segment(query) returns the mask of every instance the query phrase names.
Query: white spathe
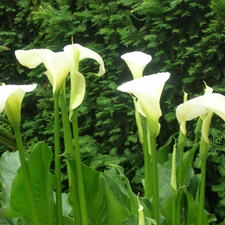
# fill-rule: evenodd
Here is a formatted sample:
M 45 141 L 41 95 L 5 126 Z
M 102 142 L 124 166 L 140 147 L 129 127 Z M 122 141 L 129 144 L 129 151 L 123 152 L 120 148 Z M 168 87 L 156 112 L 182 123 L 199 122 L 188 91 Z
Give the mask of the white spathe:
M 27 67 L 30 68 L 34 68 L 41 64 L 42 63 L 44 64 L 47 70 L 45 72 L 53 88 L 53 93 L 59 93 L 64 83 L 66 78 L 70 71 L 69 59 L 65 56 L 68 56 L 63 52 L 56 52 L 56 53 L 48 49 L 34 49 L 30 50 L 16 50 L 15 53 L 17 59 L 22 65 Z
M 70 110 L 69 117 L 71 121 L 71 117 L 72 119 L 74 109 L 76 109 L 83 101 L 85 93 L 86 88 L 86 84 L 84 76 L 79 72 L 79 62 L 84 59 L 88 58 L 90 59 L 94 59 L 99 65 L 99 69 L 98 73 L 93 73 L 98 76 L 102 76 L 105 72 L 104 62 L 99 54 L 89 49 L 78 44 L 71 44 L 73 45 L 68 45 L 64 47 L 64 51 L 67 56 L 66 56 L 69 60 L 70 67 L 71 83 L 70 104 Z
M 147 118 L 148 126 L 150 133 L 151 133 L 156 136 L 158 135 L 160 129 L 160 125 L 158 121 L 162 114 L 160 106 L 160 100 L 162 92 L 164 86 L 166 81 L 169 79 L 170 75 L 168 72 L 164 72 L 166 73 L 160 73 L 146 76 L 127 82 L 123 84 L 118 87 L 118 90 L 132 94 L 137 97 L 137 105 L 136 105 L 138 112 Z
M 104 74 L 105 72 L 104 62 L 103 61 L 100 55 L 92 50 L 88 48 L 84 47 L 79 44 L 72 44 L 64 47 L 64 52 L 66 52 L 70 61 L 70 66 L 71 64 L 72 68 L 76 70 L 75 65 L 76 61 L 74 61 L 74 54 L 77 54 L 78 56 L 78 62 L 84 59 L 88 58 L 93 59 L 97 61 L 99 65 L 99 70 L 97 74 L 95 74 L 100 76 Z
M 0 86 L 0 114 L 5 108 L 5 111 L 9 120 L 12 125 L 16 124 L 18 125 L 20 124 L 21 116 L 21 109 L 22 101 L 26 92 L 30 92 L 34 90 L 36 88 L 37 84 L 31 84 L 29 85 L 4 85 Z
M 149 55 L 145 53 L 138 51 L 133 51 L 135 52 L 131 52 L 123 54 L 121 57 L 126 63 L 130 70 L 132 74 L 134 79 L 140 78 L 143 76 L 143 72 L 146 66 L 152 59 L 153 58 Z
M 45 72 L 49 80 L 52 85 L 54 94 L 58 94 L 62 89 L 66 79 L 67 75 L 70 73 L 71 76 L 70 113 L 77 107 L 81 104 L 84 98 L 86 85 L 85 84 L 85 80 L 83 76 L 79 71 L 79 62 L 86 58 L 94 59 L 99 65 L 99 71 L 95 74 L 99 76 L 104 75 L 105 71 L 104 63 L 100 55 L 93 51 L 78 44 L 72 44 L 64 47 L 64 50 L 61 52 L 54 52 L 48 49 L 39 49 L 23 50 L 19 50 L 15 51 L 16 57 L 21 64 L 29 68 L 34 68 L 43 63 L 47 69 Z
M 203 124 L 202 133 L 205 140 L 208 144 L 208 139 L 207 135 L 209 126 L 209 123 L 211 120 L 210 116 L 209 116 L 212 112 L 216 114 L 224 120 L 225 120 L 225 96 L 222 95 L 217 93 L 211 93 L 212 91 L 211 89 L 207 89 L 210 91 L 208 91 L 203 95 L 187 101 L 182 104 L 179 105 L 176 110 L 176 115 L 177 119 L 181 126 L 181 130 L 186 136 L 186 121 L 191 121 L 191 120 L 200 116 L 203 118 Z M 204 129 L 207 133 L 204 134 Z M 206 114 L 211 113 L 208 115 Z

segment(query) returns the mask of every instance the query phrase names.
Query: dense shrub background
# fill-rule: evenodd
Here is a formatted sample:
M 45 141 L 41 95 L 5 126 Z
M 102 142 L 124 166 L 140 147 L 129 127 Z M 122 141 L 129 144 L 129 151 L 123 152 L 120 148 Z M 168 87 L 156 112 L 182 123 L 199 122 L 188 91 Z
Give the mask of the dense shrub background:
M 109 163 L 119 163 L 125 167 L 127 175 L 131 178 L 136 191 L 141 191 L 141 170 L 136 170 L 143 165 L 140 146 L 138 140 L 131 97 L 116 90 L 119 84 L 132 79 L 130 72 L 120 56 L 124 53 L 135 50 L 139 50 L 152 55 L 153 59 L 145 71 L 145 75 L 167 70 L 171 73 L 171 77 L 165 88 L 161 102 L 163 113 L 161 120 L 162 130 L 158 140 L 159 146 L 163 144 L 168 137 L 176 131 L 178 127 L 174 114 L 175 106 L 182 102 L 182 86 L 190 98 L 203 93 L 203 80 L 216 91 L 224 94 L 225 74 L 225 15 L 225 2 L 221 0 L 204 1 L 206 0 L 185 0 L 147 0 L 143 1 L 131 0 L 118 0 L 114 1 L 94 0 L 89 1 L 81 0 L 31 0 L 1 0 L 0 7 L 0 81 L 7 83 L 38 83 L 38 87 L 35 92 L 27 96 L 24 102 L 23 115 L 23 138 L 28 149 L 37 141 L 45 140 L 51 146 L 53 142 L 52 133 L 53 117 L 51 113 L 52 107 L 51 88 L 47 79 L 43 74 L 43 67 L 34 70 L 30 70 L 19 65 L 14 56 L 14 49 L 48 48 L 54 51 L 60 51 L 66 45 L 71 43 L 71 36 L 75 42 L 90 48 L 99 53 L 105 61 L 106 73 L 103 77 L 99 78 L 87 72 L 97 70 L 96 64 L 87 60 L 82 63 L 82 69 L 87 81 L 87 91 L 85 100 L 79 110 L 80 114 L 80 130 L 83 159 L 85 163 L 102 170 Z M 209 152 L 208 167 L 208 182 L 207 195 L 210 200 L 209 205 L 210 210 L 221 218 L 225 218 L 225 199 L 224 188 L 225 184 L 224 143 L 225 134 L 220 120 L 215 117 L 213 123 L 213 127 L 210 133 L 212 142 Z

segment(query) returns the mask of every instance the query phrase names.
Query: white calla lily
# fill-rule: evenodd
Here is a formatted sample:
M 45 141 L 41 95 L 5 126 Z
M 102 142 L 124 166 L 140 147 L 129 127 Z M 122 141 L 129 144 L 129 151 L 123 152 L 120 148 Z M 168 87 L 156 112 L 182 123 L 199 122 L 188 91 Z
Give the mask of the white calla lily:
M 143 76 L 143 72 L 147 64 L 151 61 L 152 57 L 149 55 L 139 51 L 136 51 L 128 53 L 122 55 L 121 57 L 126 63 L 130 70 L 132 74 L 134 79 L 140 78 Z
M 94 73 L 99 76 L 104 75 L 105 71 L 104 63 L 100 55 L 93 51 L 78 44 L 71 44 L 73 45 L 68 45 L 64 47 L 64 52 L 66 53 L 67 57 L 70 61 L 70 65 L 71 83 L 70 106 L 70 113 L 69 117 L 71 121 L 74 109 L 76 109 L 82 102 L 84 98 L 86 85 L 85 80 L 83 76 L 79 71 L 79 62 L 84 59 L 87 58 L 93 59 L 97 61 L 99 65 L 99 69 L 98 73 Z
M 170 74 L 166 72 L 164 73 L 160 73 L 152 75 L 144 76 L 144 77 L 127 82 L 118 87 L 118 90 L 132 94 L 136 96 L 138 100 L 137 101 L 137 110 L 138 110 L 140 114 L 147 118 L 149 131 L 152 135 L 157 136 L 159 132 L 160 128 L 159 119 L 161 117 L 162 113 L 160 107 L 160 100 L 162 92 L 165 82 L 169 79 L 170 75 Z
M 176 116 L 178 121 L 181 125 L 181 130 L 183 134 L 186 134 L 186 121 L 189 121 L 200 116 L 202 116 L 203 120 L 202 131 L 202 135 L 207 144 L 208 142 L 208 131 L 211 120 L 211 113 L 213 112 L 223 119 L 225 122 L 225 96 L 222 95 L 217 93 L 211 93 L 212 89 L 208 88 L 208 91 L 203 95 L 187 101 L 184 103 L 179 105 L 176 110 Z
M 86 58 L 90 58 L 96 60 L 99 64 L 99 71 L 95 74 L 99 76 L 104 75 L 105 71 L 104 63 L 100 55 L 93 51 L 78 44 L 72 44 L 64 47 L 64 51 L 56 53 L 48 49 L 16 50 L 15 53 L 16 57 L 21 64 L 29 68 L 34 68 L 43 63 L 47 70 L 45 73 L 53 87 L 53 93 L 59 93 L 63 86 L 65 82 L 67 75 L 71 72 L 71 93 L 70 112 L 81 104 L 84 98 L 85 90 L 85 80 L 83 76 L 79 71 L 79 62 Z
M 22 101 L 26 92 L 30 92 L 34 90 L 35 89 L 37 85 L 35 84 L 31 84 L 33 85 L 4 85 L 0 86 L 0 112 L 2 112 L 5 108 L 5 111 L 10 122 L 14 127 L 14 125 L 18 125 L 20 124 L 21 116 L 21 109 Z
M 61 89 L 62 88 L 66 78 L 69 73 L 70 69 L 69 61 L 71 60 L 66 57 L 67 55 L 63 52 L 58 52 L 56 53 L 48 49 L 34 49 L 30 50 L 16 50 L 15 53 L 17 60 L 24 66 L 25 66 L 29 68 L 34 68 L 41 64 L 42 63 L 44 64 L 47 70 L 45 73 L 47 76 L 53 88 L 53 93 L 58 93 Z
M 99 70 L 97 74 L 95 74 L 100 76 L 104 74 L 105 72 L 104 62 L 103 61 L 100 55 L 90 49 L 89 49 L 78 44 L 71 44 L 73 45 L 68 45 L 64 47 L 64 52 L 66 52 L 68 57 L 70 61 L 70 65 L 71 65 L 73 69 L 78 70 L 75 65 L 76 61 L 76 59 L 74 62 L 74 57 L 75 59 L 77 58 L 73 56 L 76 55 L 78 56 L 78 62 L 86 58 L 88 58 L 96 60 L 99 64 Z

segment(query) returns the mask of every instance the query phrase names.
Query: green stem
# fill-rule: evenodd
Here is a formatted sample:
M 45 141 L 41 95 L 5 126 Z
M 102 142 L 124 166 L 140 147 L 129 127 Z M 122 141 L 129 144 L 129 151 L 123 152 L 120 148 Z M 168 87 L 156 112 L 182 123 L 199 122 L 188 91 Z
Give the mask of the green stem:
M 61 193 L 62 195 L 61 178 L 61 172 L 60 153 L 60 149 L 59 130 L 59 94 L 55 94 L 54 97 L 54 135 L 55 153 L 55 168 L 56 186 L 56 217 L 57 225 L 62 225 L 62 198 Z
M 180 185 L 183 185 L 185 180 L 184 178 L 186 178 L 183 175 L 183 162 L 184 148 L 185 140 L 186 138 L 184 134 L 180 131 L 178 141 L 177 147 L 178 147 L 179 160 L 178 175 L 178 183 L 179 181 Z
M 62 94 L 60 94 L 59 98 L 61 111 L 62 113 L 63 127 L 64 137 L 65 151 L 70 153 L 73 154 L 74 152 L 73 145 L 72 134 L 69 120 L 68 115 L 66 104 L 65 96 Z
M 80 207 L 82 222 L 81 224 L 84 225 L 88 225 L 87 209 L 86 205 L 86 201 L 84 187 L 83 173 L 81 160 L 80 149 L 79 141 L 78 126 L 78 109 L 75 109 L 72 118 L 73 130 L 75 146 L 76 165 L 77 173 L 77 179 L 78 187 L 79 199 Z
M 201 168 L 201 175 L 200 192 L 199 209 L 198 225 L 200 225 L 204 224 L 204 209 L 205 195 L 205 191 L 206 173 L 206 153 L 208 149 L 208 144 L 201 138 L 200 146 L 200 150 Z
M 186 173 L 184 176 L 183 173 L 183 166 L 184 146 L 186 138 L 186 136 L 180 131 L 177 145 L 179 157 L 178 170 L 178 183 L 182 186 L 184 185 L 186 177 Z M 176 217 L 175 224 L 180 224 L 180 211 L 182 196 L 183 196 L 182 194 L 178 197 L 176 197 Z
M 32 184 L 31 184 L 29 171 L 27 163 L 24 152 L 24 149 L 21 137 L 20 129 L 19 126 L 13 126 L 14 134 L 15 132 L 16 141 L 18 149 L 21 165 L 21 169 L 23 173 L 24 177 L 25 184 L 27 189 L 27 194 L 29 201 L 30 206 L 31 208 L 32 224 L 35 225 L 40 225 L 40 224 L 37 211 L 36 209 L 36 205 L 32 188 Z
M 145 185 L 144 196 L 148 199 L 150 199 L 151 195 L 151 170 L 150 155 L 148 150 L 147 137 L 146 120 L 146 118 L 140 115 L 141 121 L 141 126 L 143 137 L 142 144 L 142 148 L 144 156 L 144 169 L 145 175 L 144 173 L 145 181 Z
M 177 198 L 176 193 L 177 191 L 173 189 L 172 192 L 173 192 L 172 201 L 172 224 L 170 225 L 175 225 L 180 224 L 176 222 L 178 221 L 177 218 L 178 220 L 177 216 L 177 212 L 176 208 L 177 210 L 176 202 Z
M 151 170 L 150 155 L 148 151 L 147 141 L 147 137 L 146 134 L 143 135 L 144 139 L 143 138 L 144 141 L 142 145 L 143 150 L 144 154 L 144 163 L 145 175 L 144 173 L 145 179 L 145 189 L 144 196 L 148 199 L 150 199 L 152 193 L 151 190 L 152 190 L 151 185 L 151 174 L 150 176 Z
M 152 175 L 153 199 L 153 211 L 154 219 L 155 219 L 157 224 L 159 224 L 159 201 L 158 184 L 158 171 L 157 167 L 156 152 L 156 137 L 150 134 L 149 140 L 150 146 L 149 145 L 149 150 L 151 153 L 151 159 L 152 171 Z
M 177 169 L 176 161 L 177 153 L 176 155 L 177 151 L 177 147 L 176 142 L 173 147 L 172 160 L 171 178 L 172 195 L 172 225 L 176 225 L 177 212 L 176 209 L 177 191 L 177 179 L 176 175 Z
M 194 145 L 199 142 L 199 140 L 201 132 L 202 125 L 202 121 L 201 117 L 199 117 L 197 122 L 196 127 L 194 132 L 195 134 L 194 144 L 192 145 Z
M 146 118 L 139 113 L 137 109 L 137 100 L 134 96 L 133 98 L 132 96 L 135 110 L 135 117 L 138 130 L 139 139 L 142 146 L 143 153 L 144 157 L 144 194 L 145 198 L 150 199 L 152 191 L 151 184 L 151 168 L 150 155 L 148 149 L 147 129 L 147 127 Z
M 180 224 L 181 223 L 180 218 L 181 203 L 181 201 L 183 194 L 182 193 L 178 193 L 177 191 L 176 198 L 176 207 L 175 205 L 176 209 L 175 207 L 176 213 L 176 218 L 175 225 Z
M 76 224 L 81 224 L 81 219 L 79 203 L 79 197 L 77 187 L 74 176 L 73 177 L 73 172 L 69 164 L 68 160 L 66 160 L 66 164 L 68 173 L 68 177 L 69 187 L 72 205 L 73 212 L 73 216 L 76 222 Z M 70 152 L 68 153 L 74 154 L 73 143 L 72 136 L 69 119 L 67 111 L 66 103 L 64 94 L 60 94 L 60 104 L 62 115 L 63 122 L 64 142 L 65 148 L 65 152 Z

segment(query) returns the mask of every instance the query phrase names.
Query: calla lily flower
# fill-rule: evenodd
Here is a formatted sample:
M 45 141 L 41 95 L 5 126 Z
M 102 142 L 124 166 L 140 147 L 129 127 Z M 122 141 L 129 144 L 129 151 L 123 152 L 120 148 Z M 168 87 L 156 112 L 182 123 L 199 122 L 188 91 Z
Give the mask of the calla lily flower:
M 76 68 L 75 64 L 77 59 L 78 63 L 80 61 L 87 58 L 93 59 L 97 61 L 99 65 L 99 69 L 98 73 L 95 74 L 99 76 L 104 75 L 105 71 L 104 63 L 100 55 L 90 49 L 89 49 L 78 44 L 71 44 L 73 45 L 68 45 L 64 47 L 64 52 L 68 53 L 67 54 L 68 59 L 70 60 L 70 64 L 72 67 L 74 69 L 78 71 L 78 68 Z
M 58 52 L 56 53 L 48 49 L 33 49 L 31 50 L 16 50 L 15 53 L 17 59 L 22 65 L 27 67 L 30 68 L 34 68 L 36 67 L 42 63 L 44 64 L 47 70 L 45 73 L 47 76 L 53 88 L 53 93 L 58 93 L 62 88 L 66 78 L 69 73 L 70 69 L 69 60 L 64 53 L 65 52 Z
M 160 118 L 162 114 L 159 101 L 160 101 L 161 95 L 165 82 L 169 79 L 170 75 L 170 74 L 166 72 L 164 73 L 160 73 L 152 75 L 144 76 L 144 77 L 127 82 L 118 87 L 118 90 L 132 94 L 137 97 L 137 105 L 136 105 L 138 112 L 142 115 L 147 118 L 148 126 L 149 130 L 152 135 L 157 136 L 159 133 L 160 128 L 159 119 Z
M 104 75 L 105 71 L 104 63 L 100 55 L 93 51 L 78 44 L 71 44 L 73 45 L 68 45 L 64 47 L 64 51 L 66 54 L 68 59 L 70 60 L 69 63 L 71 67 L 70 69 L 71 81 L 71 86 L 70 107 L 70 113 L 69 117 L 71 121 L 71 119 L 73 114 L 73 110 L 77 108 L 82 102 L 84 98 L 86 85 L 85 80 L 83 76 L 79 71 L 79 61 L 84 60 L 82 59 L 88 58 L 93 59 L 97 61 L 99 65 L 99 69 L 98 73 L 94 73 L 99 76 Z
M 0 112 L 2 112 L 5 108 L 5 111 L 10 122 L 12 126 L 17 125 L 19 125 L 21 120 L 21 109 L 22 101 L 26 92 L 30 92 L 34 90 L 35 89 L 37 85 L 35 84 L 31 84 L 33 85 L 4 85 L 0 86 Z
M 151 61 L 152 57 L 149 55 L 139 51 L 135 51 L 133 52 L 127 53 L 122 55 L 121 58 L 125 61 L 129 68 L 132 74 L 134 79 L 141 78 L 143 75 L 144 68 L 145 68 L 147 64 Z
M 208 142 L 209 144 L 208 135 L 209 125 L 210 125 L 212 114 L 213 112 L 223 119 L 225 122 L 225 96 L 222 95 L 217 93 L 211 93 L 212 89 L 208 88 L 207 90 L 206 88 L 206 93 L 203 95 L 187 101 L 182 104 L 179 105 L 176 110 L 176 116 L 178 121 L 181 125 L 181 129 L 182 133 L 186 135 L 186 121 L 189 121 L 200 116 L 201 116 L 203 120 L 202 129 L 202 136 L 207 144 Z
M 21 64 L 29 68 L 34 68 L 43 63 L 47 70 L 45 73 L 53 87 L 53 93 L 59 93 L 63 86 L 65 82 L 67 75 L 71 72 L 71 103 L 70 101 L 71 110 L 79 106 L 82 102 L 84 97 L 85 91 L 85 81 L 82 74 L 79 71 L 79 63 L 82 59 L 89 58 L 96 60 L 99 64 L 99 71 L 95 74 L 100 76 L 105 73 L 105 69 L 103 61 L 99 54 L 93 51 L 78 44 L 72 44 L 64 47 L 64 51 L 55 53 L 48 49 L 16 50 L 15 53 L 16 57 Z M 74 96 L 76 94 L 79 96 Z

